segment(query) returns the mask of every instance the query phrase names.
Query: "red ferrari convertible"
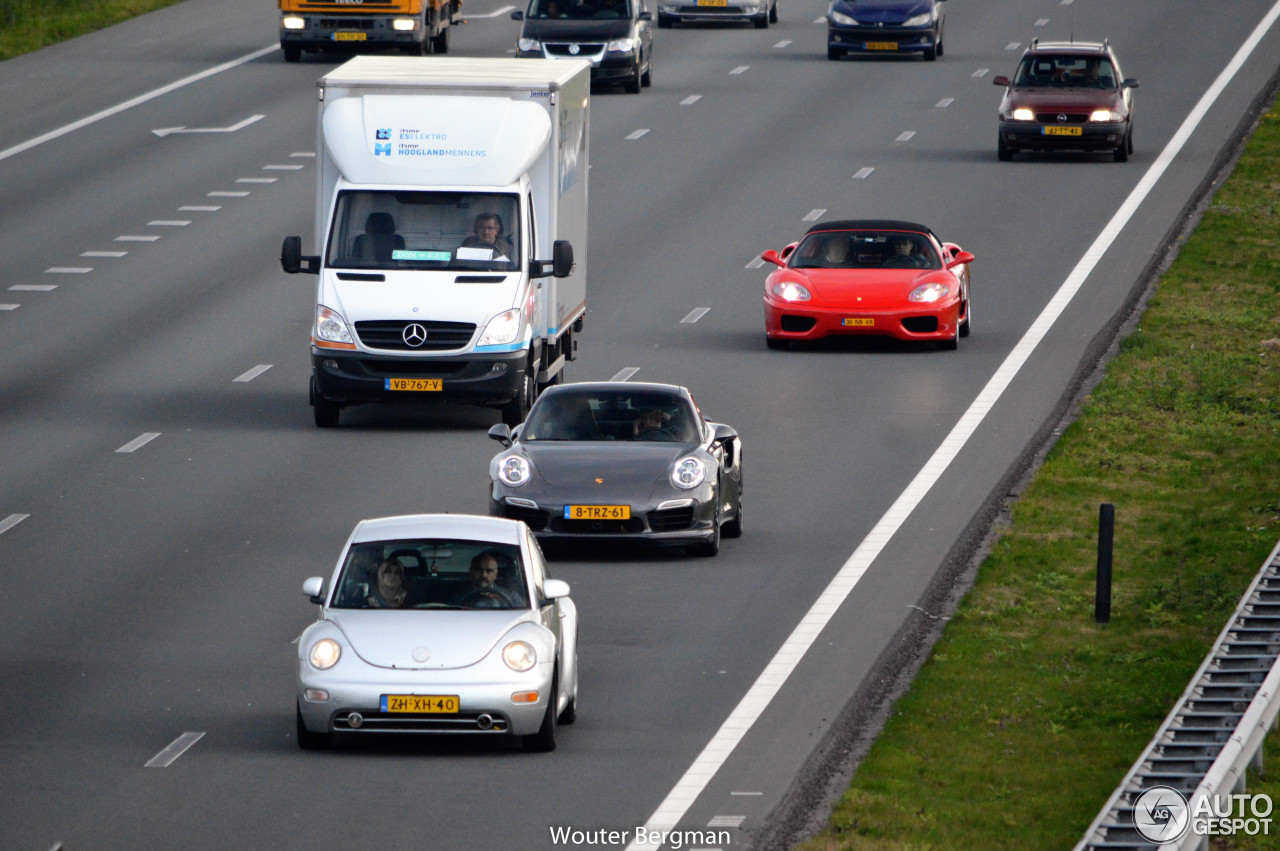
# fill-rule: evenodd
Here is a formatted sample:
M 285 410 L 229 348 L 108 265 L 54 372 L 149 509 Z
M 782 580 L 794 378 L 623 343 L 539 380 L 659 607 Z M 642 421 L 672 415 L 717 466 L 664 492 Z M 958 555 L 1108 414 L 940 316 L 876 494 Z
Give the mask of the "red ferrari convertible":
M 784 348 L 789 342 L 812 340 L 835 335 L 884 335 L 903 340 L 935 341 L 940 349 L 957 349 L 959 338 L 970 334 L 969 265 L 975 258 L 955 244 L 940 242 L 928 228 L 911 222 L 884 220 L 829 221 L 813 225 L 801 240 L 777 252 L 769 249 L 760 258 L 779 267 L 766 279 L 764 299 L 766 338 L 769 348 Z

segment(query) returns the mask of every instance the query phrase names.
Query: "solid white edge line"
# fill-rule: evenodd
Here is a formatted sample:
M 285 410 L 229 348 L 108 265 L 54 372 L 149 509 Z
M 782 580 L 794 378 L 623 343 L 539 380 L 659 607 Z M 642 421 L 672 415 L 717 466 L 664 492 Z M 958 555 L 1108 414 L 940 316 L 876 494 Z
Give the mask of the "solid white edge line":
M 1020 370 L 1195 130 L 1210 108 L 1280 14 L 1280 0 L 1271 9 L 1185 119 L 1164 149 L 1115 213 L 1052 298 L 921 470 L 843 565 L 714 736 L 644 825 L 645 833 L 673 830 L 790 676 L 819 634 L 867 571 L 870 565 L 951 463 Z M 626 851 L 638 851 L 639 846 L 633 841 Z
M 12 514 L 0 522 L 0 534 L 5 533 L 29 517 L 29 514 Z
M 0 161 L 114 115 L 131 108 L 191 84 L 254 60 L 280 49 L 277 43 L 270 46 L 166 85 L 152 91 L 131 99 L 0 152 Z
M 159 433 L 144 433 L 114 451 L 118 454 L 127 454 L 135 451 L 161 435 Z
M 171 765 L 196 743 L 205 736 L 205 732 L 185 732 L 145 764 L 146 768 L 163 768 Z

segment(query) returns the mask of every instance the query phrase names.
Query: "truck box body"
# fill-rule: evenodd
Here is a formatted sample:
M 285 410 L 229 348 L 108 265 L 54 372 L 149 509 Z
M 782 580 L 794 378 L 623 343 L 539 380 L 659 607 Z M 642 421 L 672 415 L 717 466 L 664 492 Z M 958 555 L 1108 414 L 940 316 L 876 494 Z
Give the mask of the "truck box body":
M 395 49 L 418 56 L 430 53 L 444 54 L 448 49 L 448 30 L 460 8 L 461 0 L 277 0 L 281 14 L 280 40 L 286 61 L 297 62 L 304 50 L 353 53 L 384 49 Z
M 338 408 L 359 402 L 450 399 L 504 408 L 504 419 L 520 422 L 539 387 L 558 381 L 565 361 L 572 360 L 575 326 L 580 329 L 586 301 L 589 62 L 553 60 L 418 58 L 361 56 L 319 79 L 316 217 L 317 314 L 313 331 L 312 400 L 319 424 L 336 424 Z M 573 264 L 558 278 L 547 271 L 560 242 L 572 246 Z

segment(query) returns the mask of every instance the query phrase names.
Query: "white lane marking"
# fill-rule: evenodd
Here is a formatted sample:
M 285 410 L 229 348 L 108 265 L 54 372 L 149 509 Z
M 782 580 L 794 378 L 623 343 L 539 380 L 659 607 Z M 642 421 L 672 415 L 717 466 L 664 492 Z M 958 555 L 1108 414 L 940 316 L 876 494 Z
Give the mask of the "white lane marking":
M 245 197 L 251 194 L 247 191 L 214 191 L 206 193 L 206 197 Z
M 12 514 L 0 522 L 0 534 L 5 533 L 29 517 L 29 514 Z
M 680 319 L 681 324 L 693 324 L 697 322 L 710 311 L 710 307 L 700 307 L 690 311 L 681 321 Z
M 24 285 L 21 284 L 8 287 L 8 290 L 13 291 L 38 292 L 48 292 L 57 288 L 57 285 L 44 285 L 34 284 Z
M 221 205 L 185 205 L 178 208 L 179 211 L 184 212 L 215 212 L 221 209 Z
M 1073 0 L 1061 0 L 1060 6 L 1061 5 L 1071 5 L 1073 2 Z
M 757 791 L 731 791 L 730 794 L 732 796 L 763 796 L 763 792 Z
M 264 118 L 264 115 L 254 115 L 230 126 L 219 128 L 189 128 L 184 126 L 156 129 L 151 132 L 162 138 L 169 135 L 178 134 L 225 133 L 233 133 Z
M 779 42 L 773 45 L 774 49 L 780 49 L 789 46 L 793 40 L 787 39 Z
M 701 99 L 702 95 L 695 94 L 687 97 L 679 103 L 684 106 L 691 105 Z
M 1195 107 L 1039 315 L 924 466 L 849 557 L 707 745 L 644 825 L 645 832 L 673 829 L 716 774 L 804 657 L 805 653 L 850 594 L 890 539 L 898 532 L 999 399 L 1153 188 L 1236 73 L 1280 15 L 1278 0 Z M 634 841 L 626 851 L 639 851 Z
M 86 257 L 117 258 L 126 256 L 129 253 L 126 251 L 85 251 L 79 256 Z
M 184 227 L 191 224 L 191 220 L 155 220 L 147 222 L 147 226 L 152 227 Z
M 468 19 L 489 19 L 498 17 L 517 8 L 513 6 L 505 6 L 493 12 L 481 14 L 468 14 L 464 17 Z
M 745 65 L 741 66 L 738 66 L 729 72 L 729 75 L 740 75 L 744 73 L 749 70 L 750 66 Z
M 758 256 L 746 264 L 745 269 L 757 269 L 763 267 L 766 261 Z
M 121 242 L 154 242 L 160 239 L 160 235 L 122 235 L 114 238 L 114 241 Z
M 159 433 L 144 433 L 114 451 L 118 454 L 127 454 L 135 451 L 153 440 L 161 434 Z
M 739 828 L 745 820 L 746 816 L 734 815 L 716 815 L 707 824 L 708 827 L 726 827 Z
M 988 72 L 989 74 L 989 69 L 985 68 L 980 68 L 972 72 L 971 77 L 978 78 L 984 77 Z
M 237 178 L 235 182 L 239 184 L 271 184 L 278 182 L 278 178 L 272 177 L 243 177 L 241 178 Z
M 293 171 L 297 171 L 303 169 L 304 165 L 292 164 L 270 164 L 263 166 L 263 170 Z
M 196 743 L 205 736 L 205 732 L 185 732 L 154 757 L 146 763 L 144 767 L 153 768 L 161 768 L 168 767 Z
M 8 303 L 0 304 L 0 311 L 13 311 L 19 309 L 21 305 L 19 304 Z
M 1021 46 L 1021 42 L 1010 42 L 1004 49 L 1007 51 L 1012 51 L 1016 50 Z
M 915 131 L 905 131 L 899 135 L 896 139 L 897 142 L 904 142 L 909 140 L 915 135 Z
M 948 97 L 940 100 L 935 106 L 938 108 L 947 108 L 954 102 L 953 98 Z
M 316 156 L 315 152 L 292 152 L 289 157 L 308 158 L 313 158 Z
M 50 267 L 43 272 L 46 274 L 86 274 L 92 271 L 94 267 Z
M 611 378 L 610 381 L 620 382 L 624 382 L 628 380 L 638 372 L 639 368 L 629 367 L 623 369 Z
M 810 222 L 816 221 L 824 215 L 827 211 L 824 207 L 812 210 L 802 218 L 802 221 Z
M 866 179 L 874 172 L 875 168 L 873 167 L 865 167 L 858 170 L 853 176 L 854 179 Z
M 632 132 L 632 133 L 625 137 L 627 141 L 633 141 L 641 138 L 650 132 L 648 128 L 643 128 Z
M 183 87 L 231 69 L 279 50 L 278 42 L 267 47 L 202 72 L 184 78 L 47 133 L 0 152 L 0 161 L 34 147 L 62 136 Z
M 823 24 L 827 22 L 826 16 L 815 19 L 812 24 Z
M 1046 18 L 1042 18 L 1037 20 L 1033 26 L 1039 27 L 1043 27 L 1047 25 L 1050 21 Z
M 246 383 L 252 380 L 268 370 L 273 366 L 269 364 L 260 364 L 233 379 L 233 383 Z

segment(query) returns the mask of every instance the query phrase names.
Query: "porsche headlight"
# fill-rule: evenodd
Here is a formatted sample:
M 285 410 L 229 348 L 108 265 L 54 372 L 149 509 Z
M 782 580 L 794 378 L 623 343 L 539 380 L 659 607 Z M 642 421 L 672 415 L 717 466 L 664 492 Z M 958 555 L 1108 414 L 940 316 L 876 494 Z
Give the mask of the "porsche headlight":
M 510 344 L 517 339 L 520 329 L 521 310 L 517 307 L 501 313 L 490 320 L 476 346 Z
M 1011 116 L 1012 120 L 1019 121 L 1035 121 L 1035 113 L 1029 108 L 1022 107 L 1014 109 Z
M 704 481 L 706 474 L 706 468 L 704 463 L 696 457 L 687 456 L 677 461 L 674 466 L 670 477 L 672 482 L 676 487 L 686 490 L 696 487 Z
M 612 53 L 631 53 L 635 47 L 635 39 L 629 38 L 623 38 L 608 42 L 606 50 Z
M 904 21 L 903 26 L 908 27 L 922 27 L 931 24 L 931 13 L 925 13 L 914 16 Z
M 541 52 L 541 44 L 537 39 L 525 38 L 519 38 L 517 44 L 518 51 L 523 52 Z
M 832 10 L 830 16 L 832 22 L 838 24 L 846 26 L 858 26 L 859 22 L 854 18 L 846 14 Z
M 529 465 L 526 459 L 519 455 L 510 455 L 499 461 L 498 478 L 505 484 L 512 487 L 518 487 L 526 483 L 530 477 Z
M 533 668 L 537 661 L 537 655 L 535 649 L 525 641 L 516 640 L 508 644 L 503 648 L 502 657 L 505 664 L 514 671 L 525 672 Z
M 330 638 L 324 638 L 314 644 L 308 655 L 308 659 L 312 666 L 320 670 L 327 670 L 336 665 L 341 656 L 341 648 L 337 641 Z
M 949 289 L 946 285 L 936 282 L 923 285 L 918 287 L 909 294 L 908 300 L 912 302 L 923 302 L 930 303 L 935 302 L 945 297 L 948 293 Z
M 1089 121 L 1094 122 L 1106 122 L 1118 120 L 1118 116 L 1110 109 L 1095 109 L 1090 113 Z
M 316 341 L 341 344 L 354 347 L 354 341 L 341 315 L 322 305 L 318 305 L 315 332 Z
M 793 281 L 781 281 L 772 285 L 770 290 L 772 294 L 785 301 L 792 302 L 810 300 L 811 296 L 808 290 L 802 285 Z

